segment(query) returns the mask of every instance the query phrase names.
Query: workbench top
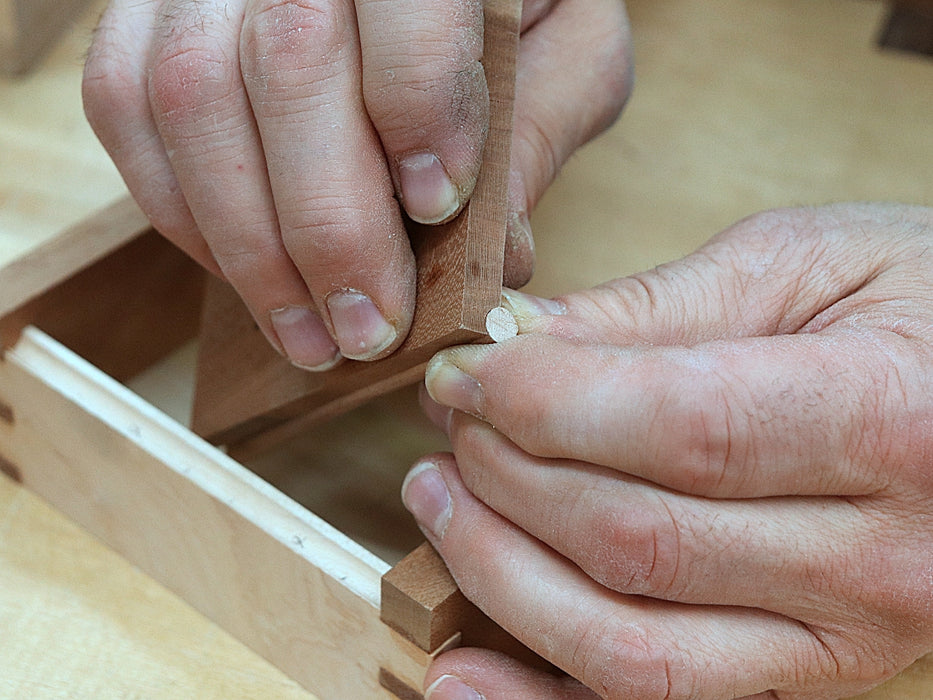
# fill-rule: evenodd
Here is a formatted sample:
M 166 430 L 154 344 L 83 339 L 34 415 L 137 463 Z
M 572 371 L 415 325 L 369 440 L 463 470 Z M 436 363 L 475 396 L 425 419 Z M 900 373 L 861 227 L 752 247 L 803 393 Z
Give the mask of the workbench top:
M 533 218 L 540 262 L 531 290 L 551 295 L 649 267 L 686 253 L 735 220 L 762 208 L 843 200 L 877 199 L 933 204 L 933 60 L 874 47 L 885 7 L 874 0 L 630 0 L 638 67 L 636 90 L 622 122 L 572 160 Z M 25 490 L 0 475 L 0 698 L 311 698 L 308 693 Z M 0 266 L 124 193 L 122 182 L 83 120 L 80 103 L 81 64 L 99 1 L 55 53 L 25 80 L 0 82 Z M 870 694 L 874 698 L 933 698 L 933 664 L 922 661 L 885 688 Z M 291 495 L 299 499 L 312 488 L 306 478 L 291 480 Z M 407 466 L 399 456 L 392 473 L 402 475 Z

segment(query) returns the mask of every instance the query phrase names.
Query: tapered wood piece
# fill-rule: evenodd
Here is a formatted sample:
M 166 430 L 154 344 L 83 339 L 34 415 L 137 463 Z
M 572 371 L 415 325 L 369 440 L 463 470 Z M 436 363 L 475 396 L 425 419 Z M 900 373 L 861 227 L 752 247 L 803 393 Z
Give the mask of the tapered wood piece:
M 382 576 L 381 589 L 381 620 L 427 653 L 435 654 L 451 646 L 476 646 L 499 651 L 542 670 L 554 671 L 554 667 L 523 644 L 486 615 L 463 595 L 440 556 L 429 543 L 423 543 Z
M 371 363 L 349 361 L 325 374 L 314 374 L 295 368 L 271 348 L 233 289 L 218 281 L 210 283 L 205 301 L 193 423 L 194 431 L 218 443 L 268 442 L 285 436 L 306 424 L 343 412 L 369 399 L 418 380 L 429 357 L 446 346 L 486 339 L 486 315 L 500 303 L 505 240 L 515 63 L 521 12 L 521 0 L 487 0 L 485 4 L 485 52 L 483 61 L 489 86 L 491 122 L 480 175 L 471 201 L 457 218 L 441 227 L 407 226 L 418 266 L 417 300 L 412 329 L 405 343 L 390 357 Z

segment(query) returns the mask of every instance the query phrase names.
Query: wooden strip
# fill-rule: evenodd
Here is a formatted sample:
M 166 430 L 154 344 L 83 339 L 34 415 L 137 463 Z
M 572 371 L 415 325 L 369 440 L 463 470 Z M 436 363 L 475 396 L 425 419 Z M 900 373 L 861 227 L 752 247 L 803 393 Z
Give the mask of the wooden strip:
M 372 363 L 350 361 L 324 375 L 298 370 L 273 351 L 232 289 L 219 283 L 210 285 L 205 306 L 193 423 L 196 432 L 218 443 L 238 443 L 297 420 L 299 426 L 341 413 L 369 399 L 418 380 L 429 357 L 444 347 L 486 339 L 486 315 L 500 304 L 505 240 L 514 89 L 514 76 L 521 8 L 521 0 L 487 0 L 485 4 L 485 66 L 490 95 L 491 122 L 480 175 L 470 202 L 458 218 L 440 228 L 408 224 L 418 271 L 417 303 L 412 329 L 405 343 L 391 357 Z M 295 431 L 294 427 L 281 429 L 279 437 Z
M 132 201 L 124 198 L 0 270 L 0 347 L 15 346 L 21 329 L 34 324 L 113 377 L 124 380 L 140 372 L 197 334 L 205 272 L 191 259 L 152 230 L 144 216 Z
M 15 466 L 28 486 L 321 698 L 368 698 L 391 697 L 378 681 L 383 668 L 411 688 L 420 688 L 429 656 L 379 621 L 379 577 L 389 567 L 334 529 L 36 329 L 28 328 L 0 362 L 0 400 L 14 408 L 17 420 L 11 425 L 0 423 L 0 457 Z
M 0 318 L 27 303 L 151 229 L 148 219 L 129 196 L 115 202 L 16 259 L 0 267 Z

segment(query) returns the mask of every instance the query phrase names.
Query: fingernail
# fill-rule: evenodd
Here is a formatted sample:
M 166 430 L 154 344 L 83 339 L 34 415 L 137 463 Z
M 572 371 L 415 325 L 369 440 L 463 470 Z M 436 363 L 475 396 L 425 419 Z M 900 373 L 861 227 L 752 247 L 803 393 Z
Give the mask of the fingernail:
M 533 322 L 542 316 L 566 315 L 566 307 L 557 300 L 543 298 L 509 289 L 503 287 L 501 305 L 512 313 L 518 325 L 519 333 L 532 331 L 533 327 Z
M 485 700 L 482 695 L 459 679 L 450 675 L 444 675 L 439 678 L 426 689 L 424 696 L 425 700 Z
M 477 380 L 465 372 L 451 360 L 454 351 L 448 351 L 437 354 L 428 364 L 425 377 L 425 385 L 430 396 L 437 403 L 475 415 L 480 416 L 482 412 L 484 400 L 483 388 Z
M 503 283 L 506 287 L 517 288 L 524 286 L 531 280 L 535 265 L 535 247 L 530 222 L 526 213 L 522 212 L 512 212 L 509 217 L 506 233 L 505 261 L 503 273 Z
M 362 360 L 370 359 L 389 347 L 397 339 L 397 329 L 387 321 L 371 299 L 363 293 L 352 290 L 342 290 L 330 294 L 326 301 L 340 351 L 343 356 L 351 359 Z
M 433 462 L 425 461 L 413 467 L 404 480 L 402 488 L 402 501 L 421 526 L 425 527 L 436 539 L 441 539 L 445 532 L 451 516 L 451 498 L 445 482 L 438 468 Z
M 440 160 L 433 153 L 417 153 L 407 155 L 399 161 L 399 174 L 402 202 L 409 216 L 415 221 L 426 224 L 434 224 L 443 222 L 455 214 L 460 206 L 459 194 Z
M 323 371 L 331 368 L 337 364 L 341 358 L 340 353 L 321 318 L 309 308 L 295 305 L 291 305 L 270 311 L 271 323 L 286 355 L 291 362 L 298 367 L 312 371 Z

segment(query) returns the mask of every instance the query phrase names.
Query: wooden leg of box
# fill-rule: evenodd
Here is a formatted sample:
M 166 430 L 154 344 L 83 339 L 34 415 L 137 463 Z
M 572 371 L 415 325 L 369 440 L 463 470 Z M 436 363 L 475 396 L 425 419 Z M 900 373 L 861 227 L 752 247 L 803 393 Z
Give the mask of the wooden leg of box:
M 463 621 L 479 612 L 461 593 L 442 560 L 430 544 L 424 543 L 402 560 L 382 578 L 381 616 L 383 621 L 427 652 L 433 652 L 463 629 Z
M 554 671 L 554 667 L 512 636 L 466 599 L 459 589 L 443 561 L 430 544 L 424 542 L 382 577 L 382 621 L 427 652 L 435 655 L 452 646 L 476 646 L 503 652 L 534 667 Z

